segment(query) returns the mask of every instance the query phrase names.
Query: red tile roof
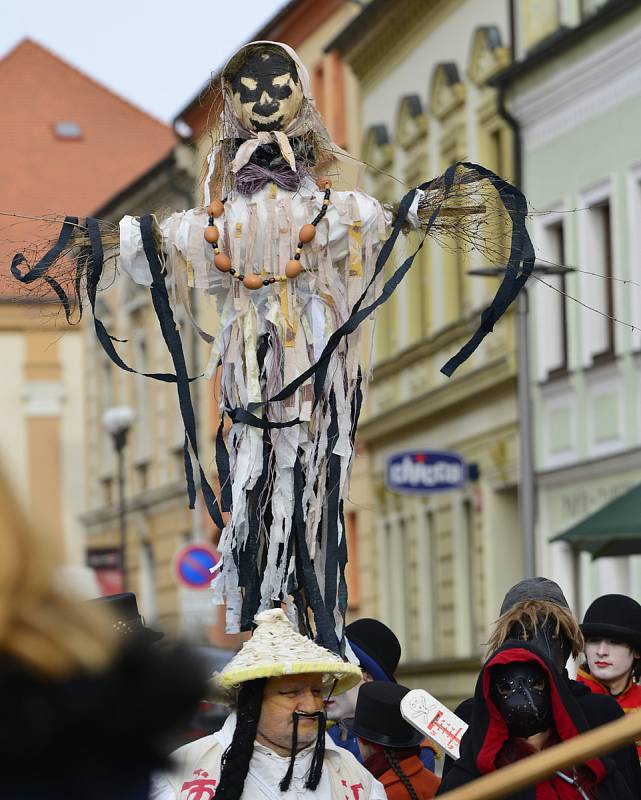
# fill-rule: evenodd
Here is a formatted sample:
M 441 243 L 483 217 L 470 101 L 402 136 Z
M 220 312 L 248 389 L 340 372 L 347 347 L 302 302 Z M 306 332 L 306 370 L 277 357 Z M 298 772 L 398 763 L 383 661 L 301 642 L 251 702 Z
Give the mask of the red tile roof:
M 61 214 L 88 215 L 163 158 L 177 141 L 171 128 L 128 102 L 32 40 L 25 39 L 0 61 L 0 211 L 26 215 Z M 11 252 L 37 234 L 38 225 L 0 216 L 0 295 L 17 294 L 6 280 Z M 56 133 L 56 123 L 71 123 L 78 127 L 79 138 L 61 138 Z

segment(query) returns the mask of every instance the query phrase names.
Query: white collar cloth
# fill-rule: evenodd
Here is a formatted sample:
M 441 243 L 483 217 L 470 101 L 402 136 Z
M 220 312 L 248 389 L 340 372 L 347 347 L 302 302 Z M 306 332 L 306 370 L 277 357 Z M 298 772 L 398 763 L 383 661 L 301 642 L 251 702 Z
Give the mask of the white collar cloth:
M 349 752 L 339 747 L 326 734 L 324 767 L 319 785 L 314 792 L 304 786 L 313 755 L 313 747 L 306 748 L 296 756 L 290 788 L 285 792 L 280 791 L 279 785 L 289 765 L 289 757 L 282 757 L 256 742 L 241 800 L 345 800 L 387 800 L 383 786 L 369 775 Z M 183 747 L 176 753 L 184 753 L 179 760 L 189 761 L 188 772 L 196 774 L 214 776 L 211 763 L 214 750 L 218 752 L 218 759 L 231 742 L 236 723 L 236 714 L 230 714 L 220 731 Z M 150 800 L 192 800 L 187 798 L 190 788 L 180 778 L 174 788 L 168 775 L 156 774 L 152 780 Z M 207 797 L 207 789 L 199 800 L 210 800 L 215 796 Z M 196 758 L 185 759 L 185 753 L 194 752 Z M 367 775 L 368 780 L 363 780 L 363 772 Z M 341 780 L 340 775 L 345 775 L 345 781 Z

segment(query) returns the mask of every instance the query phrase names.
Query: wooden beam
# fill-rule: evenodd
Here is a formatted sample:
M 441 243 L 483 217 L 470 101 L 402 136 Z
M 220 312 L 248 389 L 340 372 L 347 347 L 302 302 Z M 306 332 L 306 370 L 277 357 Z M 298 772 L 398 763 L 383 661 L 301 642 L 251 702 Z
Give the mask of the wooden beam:
M 609 753 L 626 744 L 631 744 L 641 737 L 641 713 L 632 712 L 621 718 L 535 754 L 510 765 L 483 776 L 462 787 L 442 794 L 450 800 L 497 800 L 527 787 L 540 783 L 551 776 L 556 772 Z

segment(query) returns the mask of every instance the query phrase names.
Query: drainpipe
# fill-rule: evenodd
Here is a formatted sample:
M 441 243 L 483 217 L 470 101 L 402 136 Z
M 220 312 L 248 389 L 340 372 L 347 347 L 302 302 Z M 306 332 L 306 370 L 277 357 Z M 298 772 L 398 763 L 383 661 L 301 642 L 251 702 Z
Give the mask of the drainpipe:
M 526 578 L 536 576 L 536 542 L 535 537 L 536 491 L 532 439 L 533 416 L 530 392 L 529 349 L 529 297 L 525 288 L 520 292 L 517 302 L 517 352 L 518 364 L 517 387 L 517 403 L 519 427 L 519 513 L 523 552 L 523 573 Z M 522 189 L 523 177 L 522 154 L 522 141 L 519 123 L 506 107 L 506 86 L 500 83 L 498 97 L 498 112 L 511 128 L 513 140 L 513 156 L 514 184 Z M 515 63 L 517 58 L 516 35 L 516 0 L 508 0 L 511 64 Z
M 508 123 L 513 135 L 513 166 L 514 174 L 513 179 L 515 184 L 518 188 L 522 188 L 522 144 L 519 124 L 515 117 L 510 113 L 505 104 L 506 88 L 504 84 L 500 84 L 498 94 L 498 114 Z M 508 0 L 509 31 L 510 37 L 511 64 L 515 63 L 517 58 L 516 39 L 516 9 L 515 0 Z

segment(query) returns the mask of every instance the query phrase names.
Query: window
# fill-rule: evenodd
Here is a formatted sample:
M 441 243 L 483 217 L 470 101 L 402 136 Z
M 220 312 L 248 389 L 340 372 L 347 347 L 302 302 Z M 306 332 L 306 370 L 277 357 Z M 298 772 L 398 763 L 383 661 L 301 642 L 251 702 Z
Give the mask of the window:
M 465 498 L 463 502 L 463 518 L 468 545 L 467 550 L 469 561 L 468 570 L 470 590 L 469 595 L 469 602 L 471 634 L 470 649 L 472 653 L 479 652 L 486 637 L 485 620 L 485 599 L 483 549 L 482 516 L 474 510 L 471 498 Z
M 596 274 L 586 276 L 586 285 L 590 286 L 589 293 L 589 304 L 600 311 L 602 315 L 595 315 L 590 324 L 588 333 L 589 339 L 589 349 L 593 364 L 608 358 L 614 353 L 614 307 L 611 220 L 611 207 L 608 199 L 589 207 L 589 251 L 591 255 L 589 271 Z
M 155 563 L 152 545 L 149 541 L 142 541 L 140 549 L 140 574 L 139 579 L 141 612 L 144 616 L 147 623 L 153 621 L 157 615 L 156 597 L 155 576 Z
M 100 409 L 100 419 L 105 411 L 114 405 L 114 388 L 111 362 L 106 358 L 99 363 L 98 371 L 98 379 L 99 383 L 98 390 Z M 113 469 L 114 462 L 113 443 L 111 435 L 100 425 L 101 436 L 100 449 L 100 464 L 102 475 L 109 474 Z M 105 495 L 104 499 L 106 503 L 110 502 Z
M 345 531 L 348 555 L 348 560 L 345 573 L 348 587 L 348 602 L 350 610 L 357 610 L 359 606 L 358 554 L 358 520 L 357 513 L 353 511 L 348 511 L 345 515 Z
M 106 477 L 101 479 L 100 484 L 101 484 L 102 496 L 103 503 L 106 505 L 110 505 L 114 502 L 113 491 L 113 479 L 110 477 Z
M 148 459 L 150 455 L 150 422 L 151 416 L 150 407 L 150 394 L 149 379 L 140 374 L 135 376 L 136 414 L 135 428 L 136 438 L 136 459 Z M 134 343 L 135 357 L 135 367 L 139 373 L 149 373 L 148 347 L 143 330 L 142 335 L 137 336 Z
M 62 140 L 79 140 L 83 138 L 81 128 L 78 123 L 71 121 L 57 121 L 53 126 L 55 138 Z
M 565 374 L 568 368 L 568 340 L 566 282 L 565 275 L 547 275 L 542 278 L 547 285 L 539 284 L 537 295 L 540 300 L 538 311 L 542 336 L 540 338 L 541 345 L 542 379 L 551 378 Z M 546 226 L 543 237 L 546 259 L 553 265 L 563 265 L 565 261 L 565 247 L 563 223 L 559 222 Z
M 580 0 L 581 16 L 583 19 L 596 13 L 608 0 Z
M 315 103 L 320 115 L 323 117 L 325 116 L 324 99 L 325 101 L 325 70 L 323 60 L 321 60 L 313 67 L 312 78 L 313 94 L 315 99 Z
M 521 40 L 526 50 L 532 49 L 557 30 L 561 22 L 559 0 L 522 0 L 517 6 L 520 19 L 520 28 Z

